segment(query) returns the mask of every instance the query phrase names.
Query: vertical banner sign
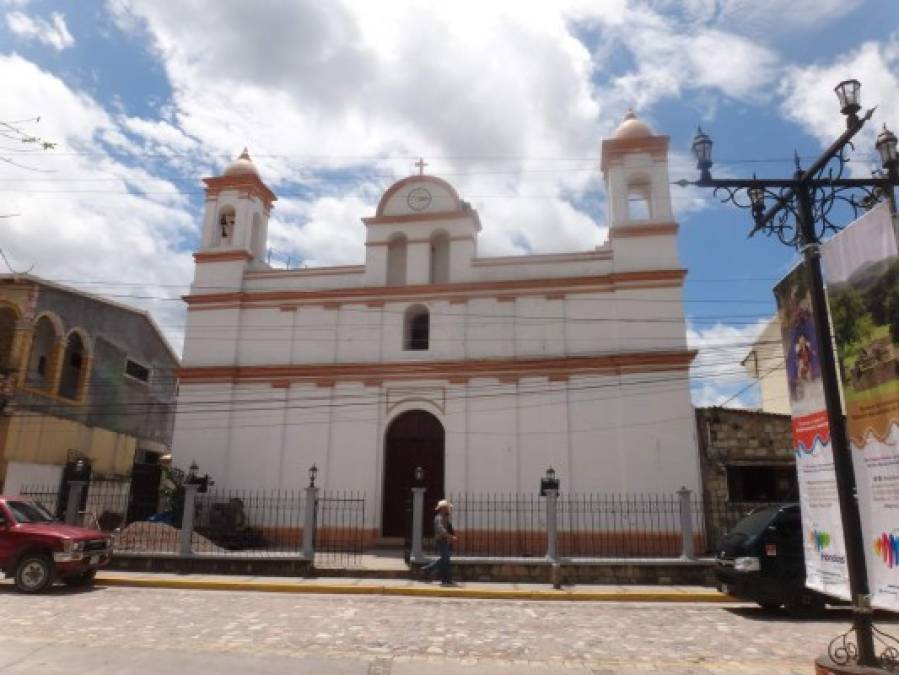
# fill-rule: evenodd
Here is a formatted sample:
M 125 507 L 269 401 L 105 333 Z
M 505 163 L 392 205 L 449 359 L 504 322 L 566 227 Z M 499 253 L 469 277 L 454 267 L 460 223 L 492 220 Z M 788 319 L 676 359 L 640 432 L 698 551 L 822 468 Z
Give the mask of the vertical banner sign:
M 807 267 L 803 263 L 796 267 L 774 288 L 782 334 L 791 405 L 793 438 L 799 487 L 807 587 L 829 595 L 848 600 L 850 596 L 845 548 L 828 421 L 821 372 L 819 347 L 814 325 Z
M 899 611 L 899 259 L 894 229 L 888 206 L 884 203 L 871 210 L 824 245 L 822 251 L 830 307 L 839 358 L 849 440 L 856 479 L 869 582 L 873 607 Z

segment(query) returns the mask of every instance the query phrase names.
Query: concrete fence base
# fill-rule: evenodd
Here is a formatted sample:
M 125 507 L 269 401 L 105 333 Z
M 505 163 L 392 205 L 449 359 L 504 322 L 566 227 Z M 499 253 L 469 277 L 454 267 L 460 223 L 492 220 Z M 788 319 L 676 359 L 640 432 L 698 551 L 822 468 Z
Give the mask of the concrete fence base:
M 545 558 L 496 559 L 458 558 L 452 561 L 454 579 L 462 581 L 537 583 L 551 585 L 589 584 L 644 585 L 714 585 L 714 564 L 711 560 L 655 559 L 588 559 L 563 561 L 557 564 Z M 245 558 L 228 556 L 194 555 L 187 557 L 159 554 L 115 554 L 108 569 L 150 572 L 223 574 L 262 576 L 384 578 L 420 578 L 420 564 L 409 570 L 379 570 L 352 568 L 316 568 L 309 560 L 284 558 Z
M 555 568 L 552 560 L 508 559 L 463 559 L 452 561 L 453 579 L 464 581 L 539 583 L 568 585 L 572 584 L 665 585 L 691 585 L 714 586 L 715 582 L 713 560 L 655 559 L 622 559 L 563 561 Z

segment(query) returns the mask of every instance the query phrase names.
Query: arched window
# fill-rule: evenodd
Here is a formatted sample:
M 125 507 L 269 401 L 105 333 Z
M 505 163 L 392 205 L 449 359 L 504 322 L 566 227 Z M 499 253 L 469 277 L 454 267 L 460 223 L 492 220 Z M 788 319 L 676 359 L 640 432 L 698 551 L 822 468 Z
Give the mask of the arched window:
M 17 317 L 16 311 L 9 307 L 0 307 L 0 375 L 9 369 L 13 367 L 13 356 L 12 351 L 15 334 L 16 321 Z
M 388 244 L 387 257 L 387 285 L 406 285 L 406 273 L 407 241 L 405 235 L 399 234 L 391 238 Z
M 637 178 L 628 184 L 627 198 L 628 202 L 628 219 L 632 221 L 641 220 L 647 220 L 652 218 L 651 197 L 650 182 L 644 178 Z
M 236 217 L 236 213 L 233 207 L 225 205 L 220 211 L 218 216 L 217 229 L 214 240 L 223 245 L 227 245 L 231 244 L 233 240 Z
M 449 280 L 449 236 L 444 232 L 438 232 L 432 236 L 430 244 L 430 283 L 447 283 Z
M 86 374 L 86 346 L 80 332 L 74 331 L 69 334 L 62 363 L 59 390 L 59 395 L 66 398 L 75 400 L 79 398 Z
M 46 388 L 50 383 L 52 359 L 57 336 L 56 328 L 50 318 L 42 315 L 35 324 L 26 380 L 28 384 L 37 388 Z
M 413 305 L 406 310 L 404 318 L 404 350 L 414 350 L 416 351 L 429 349 L 429 338 L 430 326 L 428 309 L 422 305 Z

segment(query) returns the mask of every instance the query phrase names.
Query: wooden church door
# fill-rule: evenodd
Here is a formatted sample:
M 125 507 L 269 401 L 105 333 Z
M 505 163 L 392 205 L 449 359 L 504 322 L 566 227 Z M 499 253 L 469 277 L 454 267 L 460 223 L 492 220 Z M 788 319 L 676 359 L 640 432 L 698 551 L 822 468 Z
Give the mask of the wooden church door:
M 419 410 L 413 410 L 401 414 L 390 423 L 385 436 L 385 459 L 382 525 L 382 534 L 386 537 L 405 537 L 409 526 L 407 511 L 413 485 L 415 468 L 420 466 L 424 469 L 425 499 L 425 532 L 428 537 L 433 529 L 432 515 L 437 501 L 444 498 L 444 451 L 445 434 L 442 424 L 433 414 Z

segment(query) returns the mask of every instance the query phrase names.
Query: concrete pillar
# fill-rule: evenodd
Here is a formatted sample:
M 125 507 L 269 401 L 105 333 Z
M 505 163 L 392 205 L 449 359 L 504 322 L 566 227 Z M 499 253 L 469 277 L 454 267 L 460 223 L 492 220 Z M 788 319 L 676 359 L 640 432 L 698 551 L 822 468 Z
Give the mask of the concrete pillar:
M 406 284 L 410 285 L 427 284 L 430 282 L 430 258 L 431 246 L 430 241 L 412 241 L 407 243 L 406 258 Z
M 692 491 L 683 486 L 677 493 L 679 501 L 679 506 L 682 537 L 682 548 L 681 559 L 695 560 L 693 528 L 693 519 L 691 497 Z
M 28 366 L 33 335 L 33 326 L 30 322 L 22 321 L 17 321 L 16 323 L 10 357 L 10 367 L 14 369 L 16 373 L 15 379 L 18 387 L 24 384 Z
M 320 488 L 315 487 L 307 487 L 305 490 L 305 507 L 303 535 L 303 556 L 310 561 L 314 561 L 314 543 L 317 515 L 317 496 Z
M 47 365 L 46 386 L 46 391 L 53 394 L 58 394 L 61 379 L 63 363 L 68 341 L 64 338 L 60 338 L 54 343 L 49 362 Z
M 425 487 L 412 487 L 412 532 L 411 551 L 410 558 L 412 563 L 423 563 L 425 560 L 423 552 L 423 514 Z
M 80 509 L 81 498 L 84 490 L 87 484 L 85 481 L 71 481 L 67 484 L 69 488 L 65 514 L 65 523 L 68 525 L 76 525 L 78 522 L 78 516 Z
M 546 501 L 546 505 L 547 559 L 556 562 L 559 560 L 558 549 L 558 533 L 557 510 L 558 490 L 550 489 L 545 490 Z
M 193 555 L 192 546 L 192 538 L 194 527 L 194 523 L 196 500 L 199 484 L 186 484 L 183 486 L 185 491 L 184 498 L 182 522 L 180 537 L 179 555 L 187 557 Z
M 88 396 L 90 391 L 90 377 L 94 361 L 94 357 L 92 353 L 84 353 L 82 356 L 82 363 L 76 393 L 76 400 L 80 402 L 86 402 Z

